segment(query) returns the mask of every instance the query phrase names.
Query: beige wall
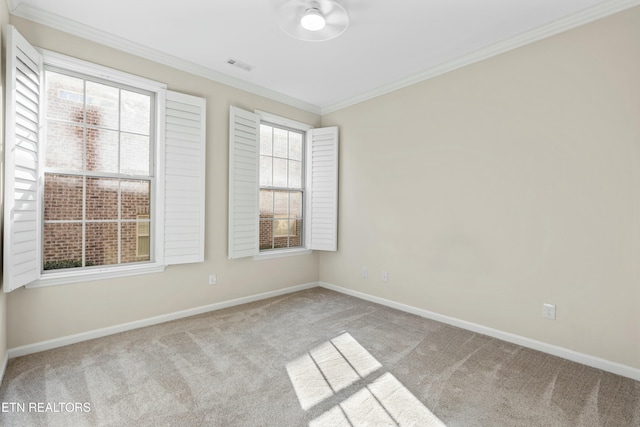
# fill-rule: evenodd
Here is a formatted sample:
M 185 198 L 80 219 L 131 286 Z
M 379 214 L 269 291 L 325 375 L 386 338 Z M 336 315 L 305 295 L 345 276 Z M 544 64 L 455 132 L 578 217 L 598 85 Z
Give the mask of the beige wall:
M 196 307 L 315 281 L 318 279 L 317 254 L 262 261 L 227 259 L 228 132 L 229 106 L 234 105 L 248 109 L 259 109 L 317 126 L 321 117 L 285 105 L 108 48 L 12 16 L 12 22 L 25 37 L 34 45 L 167 83 L 170 89 L 204 97 L 207 101 L 207 164 L 205 262 L 201 264 L 171 266 L 164 273 L 33 289 L 19 289 L 8 295 L 7 321 L 9 349 L 20 346 Z M 218 286 L 208 286 L 208 273 L 218 274 Z
M 640 162 L 640 7 L 636 8 L 322 117 L 322 124 L 341 126 L 339 252 L 320 254 L 320 280 L 634 367 L 640 369 Z M 543 301 L 557 304 L 557 321 L 541 318 Z M 360 278 L 360 266 L 369 267 L 369 279 Z M 389 283 L 381 283 L 381 270 L 389 271 Z

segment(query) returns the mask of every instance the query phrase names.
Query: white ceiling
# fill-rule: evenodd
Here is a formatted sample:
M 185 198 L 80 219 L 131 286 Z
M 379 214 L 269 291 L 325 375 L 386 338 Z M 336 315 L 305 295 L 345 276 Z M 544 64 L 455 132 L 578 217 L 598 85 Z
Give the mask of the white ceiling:
M 340 37 L 324 42 L 306 42 L 294 39 L 278 29 L 277 10 L 285 0 L 7 0 L 13 14 L 192 72 L 318 113 L 328 112 L 393 89 L 461 66 L 639 4 L 639 0 L 338 0 L 349 12 L 350 26 Z M 226 64 L 230 57 L 254 66 L 253 71 L 245 71 Z

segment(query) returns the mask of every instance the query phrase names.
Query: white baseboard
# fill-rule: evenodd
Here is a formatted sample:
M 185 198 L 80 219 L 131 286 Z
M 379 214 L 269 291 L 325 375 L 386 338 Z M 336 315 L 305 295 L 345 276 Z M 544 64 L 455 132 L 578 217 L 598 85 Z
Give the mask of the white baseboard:
M 312 282 L 277 290 L 221 302 L 131 322 L 72 335 L 9 349 L 1 369 L 0 384 L 7 366 L 8 359 L 39 352 L 127 331 L 235 306 L 312 288 L 318 286 L 430 319 L 526 347 L 609 372 L 640 381 L 640 369 L 635 368 L 546 343 L 433 312 L 324 282 Z
M 636 380 L 640 382 L 640 369 L 596 357 L 528 338 L 458 319 L 382 298 L 320 281 L 318 286 L 396 309 L 474 332 L 486 335 L 505 341 L 550 354 L 575 362 Z
M 13 348 L 8 350 L 8 358 L 13 358 L 43 351 L 81 342 L 114 334 L 192 316 L 235 306 L 269 298 L 283 295 L 319 286 L 317 282 L 313 282 L 268 292 L 207 305 L 149 318 L 72 335 Z

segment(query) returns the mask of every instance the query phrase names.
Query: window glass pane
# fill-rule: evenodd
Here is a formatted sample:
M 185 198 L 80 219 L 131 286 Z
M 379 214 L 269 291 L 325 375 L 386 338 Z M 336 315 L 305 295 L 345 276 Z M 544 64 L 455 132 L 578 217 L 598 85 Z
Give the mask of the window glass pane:
M 290 247 L 298 247 L 302 246 L 302 219 L 295 220 L 291 219 L 293 231 L 290 237 Z
M 43 248 L 43 270 L 49 270 L 82 267 L 82 224 L 78 223 L 69 224 L 67 223 L 44 223 Z
M 86 121 L 87 125 L 111 129 L 118 129 L 118 107 L 119 89 L 114 87 L 94 82 L 86 81 L 86 98 L 87 102 L 86 111 Z
M 109 222 L 105 223 L 86 223 L 85 252 L 86 266 L 96 266 L 118 264 L 118 224 L 115 222 Z
M 274 237 L 275 239 L 286 238 L 289 236 L 292 230 L 290 230 L 290 223 L 289 218 L 285 215 L 280 215 L 274 219 L 274 223 L 273 227 Z
M 136 255 L 137 261 L 148 261 L 150 258 L 150 236 L 143 236 L 139 235 L 137 239 L 137 253 Z
M 84 123 L 84 83 L 83 79 L 76 78 L 53 72 L 47 71 L 45 74 L 46 98 L 46 117 L 49 119 L 55 119 L 69 122 L 80 123 Z
M 130 132 L 150 136 L 151 106 L 151 100 L 150 96 L 125 90 L 121 90 L 121 130 L 125 132 Z
M 273 245 L 272 239 L 273 223 L 273 219 L 260 219 L 260 233 L 259 244 L 260 250 L 272 249 Z
M 302 161 L 302 134 L 294 132 L 290 132 L 289 137 L 289 158 L 295 160 Z
M 121 199 L 121 219 L 128 220 L 138 219 L 139 215 L 150 215 L 150 184 L 148 181 L 128 180 L 122 180 L 120 185 Z
M 287 187 L 287 160 L 285 159 L 273 158 L 273 186 L 278 187 Z
M 84 137 L 84 132 L 83 127 L 59 122 L 49 121 L 46 127 L 46 142 L 45 167 L 52 168 L 59 168 L 71 171 L 80 171 L 83 167 Z
M 91 220 L 115 220 L 118 216 L 118 180 L 105 178 L 87 178 L 86 187 L 86 219 Z
M 150 234 L 150 228 L 149 215 L 138 215 L 137 229 L 137 233 L 138 237 L 145 236 L 149 236 Z
M 274 201 L 273 191 L 269 190 L 260 190 L 260 218 L 269 218 L 273 217 L 273 199 Z
M 150 245 L 149 222 L 124 222 L 121 227 L 121 263 L 125 263 L 146 261 L 150 261 Z
M 302 218 L 302 192 L 290 192 L 290 212 L 289 216 L 293 218 Z
M 288 183 L 289 188 L 302 188 L 302 162 L 293 160 L 289 160 Z
M 260 125 L 260 154 L 265 155 L 271 156 L 273 152 L 272 147 L 272 135 L 273 127 L 265 125 Z
M 136 256 L 137 246 L 137 225 L 134 221 L 130 223 L 121 223 L 121 262 L 124 263 L 135 262 L 137 258 Z
M 147 136 L 136 135 L 125 133 L 121 133 L 121 168 L 120 172 L 124 174 L 142 175 L 149 176 L 150 174 L 150 138 Z
M 49 174 L 45 174 L 44 205 L 44 220 L 82 220 L 83 177 Z
M 86 129 L 86 169 L 89 171 L 95 171 L 111 173 L 118 173 L 118 132 L 108 130 L 92 128 Z
M 271 156 L 267 156 L 261 155 L 260 158 L 260 186 L 273 186 L 273 159 Z
M 274 238 L 273 249 L 281 248 L 285 248 L 289 247 L 289 237 L 286 235 L 287 231 L 287 226 L 288 220 L 284 219 L 282 220 L 274 220 L 274 233 L 284 233 L 282 237 L 278 237 L 278 234 L 275 234 Z
M 288 224 L 289 234 L 290 240 L 295 237 L 297 236 L 296 220 L 294 219 L 290 219 L 288 220 Z M 290 242 L 290 246 L 294 246 L 291 241 Z
M 275 157 L 287 158 L 288 152 L 288 131 L 283 129 L 274 128 L 273 155 Z
M 289 193 L 286 191 L 274 191 L 274 216 L 276 217 L 280 216 L 280 217 L 284 216 L 288 217 L 289 213 Z

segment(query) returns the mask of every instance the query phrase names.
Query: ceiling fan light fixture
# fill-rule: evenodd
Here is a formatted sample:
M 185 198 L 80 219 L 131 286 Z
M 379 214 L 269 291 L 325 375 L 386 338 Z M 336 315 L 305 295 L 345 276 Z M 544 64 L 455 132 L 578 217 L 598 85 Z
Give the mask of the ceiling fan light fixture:
M 339 0 L 284 0 L 284 2 L 278 9 L 277 14 L 279 27 L 288 35 L 302 41 L 319 42 L 330 40 L 335 38 L 342 34 L 349 26 L 349 17 L 344 7 L 338 3 Z
M 307 9 L 305 13 L 302 17 L 300 23 L 303 28 L 310 31 L 318 31 L 324 28 L 326 24 L 326 20 L 320 11 L 317 7 L 312 7 Z

